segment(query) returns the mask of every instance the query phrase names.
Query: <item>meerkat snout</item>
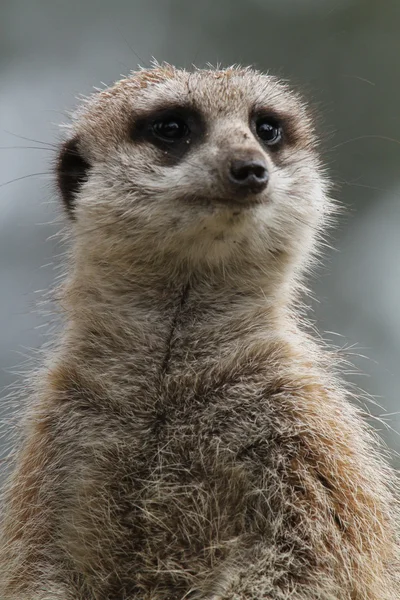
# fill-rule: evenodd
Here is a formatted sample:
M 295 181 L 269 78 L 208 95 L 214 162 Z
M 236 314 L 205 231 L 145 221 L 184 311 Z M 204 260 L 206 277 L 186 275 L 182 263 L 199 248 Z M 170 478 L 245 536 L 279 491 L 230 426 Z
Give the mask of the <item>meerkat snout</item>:
M 235 159 L 231 161 L 228 177 L 234 188 L 239 193 L 258 193 L 262 191 L 267 187 L 269 176 L 267 165 L 265 159 L 249 159 L 245 160 L 239 159 Z

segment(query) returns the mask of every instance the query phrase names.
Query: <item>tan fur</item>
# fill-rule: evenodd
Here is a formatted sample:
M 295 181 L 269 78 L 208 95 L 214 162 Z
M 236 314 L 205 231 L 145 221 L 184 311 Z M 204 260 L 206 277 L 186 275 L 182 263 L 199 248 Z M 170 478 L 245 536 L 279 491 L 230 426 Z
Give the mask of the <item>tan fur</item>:
M 77 196 L 72 225 L 73 245 L 68 276 L 60 298 L 67 322 L 60 340 L 42 372 L 25 423 L 25 432 L 6 491 L 0 555 L 1 600 L 173 600 L 186 598 L 216 600 L 395 600 L 400 597 L 398 518 L 394 476 L 382 457 L 378 444 L 337 378 L 333 355 L 304 331 L 298 301 L 303 271 L 309 264 L 331 210 L 325 175 L 318 158 L 311 120 L 301 100 L 280 81 L 247 69 L 184 72 L 165 65 L 133 74 L 85 102 L 71 125 L 71 137 L 79 136 L 79 149 L 92 167 Z M 200 108 L 209 127 L 206 138 L 176 165 L 163 164 L 160 151 L 146 143 L 133 144 L 128 134 L 130 123 L 151 109 L 184 102 Z M 270 183 L 253 206 L 230 204 L 221 170 L 231 154 L 262 155 L 269 165 Z M 257 105 L 287 116 L 292 140 L 274 155 L 260 145 L 249 128 L 249 113 Z

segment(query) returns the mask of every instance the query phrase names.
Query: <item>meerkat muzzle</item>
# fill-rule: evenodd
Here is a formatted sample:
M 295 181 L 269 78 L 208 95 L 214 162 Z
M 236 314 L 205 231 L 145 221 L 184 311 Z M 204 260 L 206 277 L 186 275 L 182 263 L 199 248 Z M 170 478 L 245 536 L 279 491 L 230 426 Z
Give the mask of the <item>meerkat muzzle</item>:
M 256 160 L 235 160 L 231 161 L 228 177 L 231 182 L 239 193 L 259 193 L 266 188 L 269 180 L 269 175 L 266 162 L 260 159 Z

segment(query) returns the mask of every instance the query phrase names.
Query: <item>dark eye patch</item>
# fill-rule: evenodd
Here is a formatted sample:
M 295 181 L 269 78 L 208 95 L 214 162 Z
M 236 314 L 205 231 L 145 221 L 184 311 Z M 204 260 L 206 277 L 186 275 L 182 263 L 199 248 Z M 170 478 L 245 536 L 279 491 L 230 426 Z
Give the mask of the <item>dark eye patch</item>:
M 206 130 L 205 121 L 200 112 L 190 106 L 179 106 L 159 109 L 140 116 L 135 119 L 130 129 L 129 134 L 131 140 L 136 143 L 150 143 L 161 151 L 161 159 L 166 164 L 175 164 L 185 156 L 193 146 L 198 144 L 204 139 Z
M 295 118 L 289 115 L 258 108 L 253 110 L 250 116 L 250 127 L 257 138 L 273 152 L 277 152 L 284 146 L 291 146 L 297 143 L 297 137 L 295 125 Z
M 88 178 L 90 165 L 83 156 L 79 148 L 79 137 L 77 136 L 65 143 L 61 148 L 56 168 L 57 182 L 61 195 L 62 199 L 67 210 L 71 217 L 73 217 L 73 212 L 77 195 L 82 185 Z

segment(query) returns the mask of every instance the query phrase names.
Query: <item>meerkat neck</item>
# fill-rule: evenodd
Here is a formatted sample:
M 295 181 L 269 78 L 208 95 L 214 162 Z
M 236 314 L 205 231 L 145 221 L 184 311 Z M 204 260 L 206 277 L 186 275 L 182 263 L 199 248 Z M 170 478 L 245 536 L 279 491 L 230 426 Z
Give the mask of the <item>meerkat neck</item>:
M 173 267 L 167 262 L 159 264 L 151 264 L 134 259 L 128 264 L 111 263 L 89 260 L 81 258 L 65 285 L 64 304 L 67 308 L 68 317 L 74 319 L 92 315 L 99 320 L 110 318 L 114 320 L 118 317 L 128 322 L 141 321 L 141 316 L 148 321 L 150 315 L 164 318 L 180 304 L 190 304 L 192 313 L 208 315 L 215 314 L 235 319 L 237 313 L 252 311 L 255 315 L 262 312 L 264 318 L 287 314 L 297 285 L 292 278 L 280 268 L 262 267 L 247 262 L 214 266 L 206 265 L 199 269 L 184 265 Z
M 71 274 L 65 288 L 63 303 L 67 312 L 66 345 L 72 356 L 84 356 L 87 361 L 91 347 L 95 348 L 97 357 L 127 353 L 139 361 L 144 357 L 160 365 L 165 359 L 169 342 L 178 332 L 189 354 L 193 348 L 203 347 L 205 354 L 218 347 L 223 351 L 238 345 L 244 346 L 256 338 L 267 338 L 285 330 L 290 316 L 288 294 L 284 286 L 284 281 L 265 274 L 261 269 L 255 267 L 209 268 L 206 272 L 182 270 L 173 272 L 144 270 L 143 264 L 134 263 L 130 270 L 123 272 L 118 268 L 112 270 L 105 264 L 86 264 L 82 262 Z M 127 360 L 121 358 L 121 366 Z

